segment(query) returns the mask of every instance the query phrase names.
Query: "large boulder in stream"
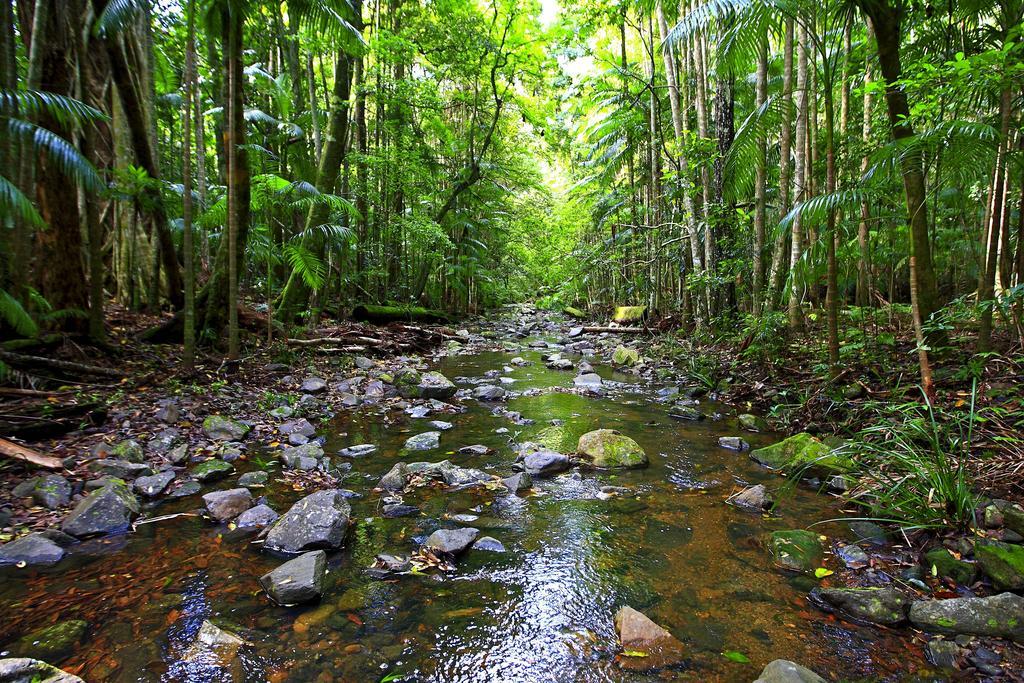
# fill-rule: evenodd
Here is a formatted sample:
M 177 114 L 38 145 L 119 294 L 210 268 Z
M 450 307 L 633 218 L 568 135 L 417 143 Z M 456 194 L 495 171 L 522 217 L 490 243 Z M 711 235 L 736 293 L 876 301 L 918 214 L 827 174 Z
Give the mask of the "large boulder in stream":
M 923 630 L 948 635 L 963 634 L 1009 638 L 1017 642 L 1024 642 L 1024 598 L 1012 593 L 1003 593 L 985 598 L 974 597 L 919 601 L 911 605 L 909 613 L 910 621 L 917 627 Z
M 791 472 L 826 475 L 847 473 L 854 469 L 854 463 L 848 455 L 831 447 L 808 433 L 799 433 L 773 445 L 751 451 L 750 458 L 759 463 L 773 469 Z
M 415 435 L 406 440 L 403 447 L 407 451 L 421 451 L 432 450 L 438 448 L 440 444 L 440 431 L 429 431 Z
M 298 501 L 270 527 L 264 544 L 266 548 L 279 551 L 295 553 L 314 548 L 338 548 L 342 543 L 348 527 L 351 509 L 341 490 L 329 489 L 316 492 Z
M 441 373 L 433 371 L 420 374 L 414 371 L 409 371 L 399 376 L 399 380 L 397 384 L 399 391 L 403 397 L 408 398 L 434 399 L 443 401 L 449 399 L 455 395 L 457 388 L 455 384 Z
M 637 468 L 646 467 L 649 463 L 648 457 L 642 447 L 631 438 L 611 429 L 600 429 L 583 434 L 579 439 L 576 451 L 583 457 L 589 460 L 594 467 L 605 468 Z
M 615 615 L 615 626 L 618 633 L 624 656 L 619 661 L 623 668 L 636 671 L 658 669 L 679 664 L 684 660 L 684 645 L 668 631 L 654 622 L 649 617 L 629 606 L 623 606 Z
M 64 520 L 61 528 L 63 532 L 79 538 L 116 533 L 126 530 L 134 517 L 140 513 L 141 509 L 137 500 L 123 480 L 112 479 L 101 488 L 93 492 L 80 501 Z
M 0 660 L 0 683 L 84 683 L 83 679 L 66 672 L 42 661 L 30 658 L 6 658 Z
M 814 672 L 807 668 L 788 660 L 777 659 L 766 665 L 754 683 L 827 683 L 824 679 Z
M 260 578 L 260 584 L 276 604 L 284 606 L 293 605 L 318 600 L 322 596 L 326 566 L 326 554 L 322 549 L 305 553 L 283 564 Z

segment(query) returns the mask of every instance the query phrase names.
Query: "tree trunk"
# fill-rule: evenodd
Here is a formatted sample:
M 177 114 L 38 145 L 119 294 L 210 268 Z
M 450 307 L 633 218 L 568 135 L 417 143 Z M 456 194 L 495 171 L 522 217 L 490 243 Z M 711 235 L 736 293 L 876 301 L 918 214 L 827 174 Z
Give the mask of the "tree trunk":
M 807 37 L 806 30 L 801 27 L 799 31 L 798 49 L 796 123 L 795 135 L 796 139 L 794 176 L 796 184 L 795 204 L 804 201 L 807 196 L 806 175 L 807 149 L 807 133 L 809 112 L 808 105 L 808 68 Z M 803 251 L 803 226 L 799 215 L 792 221 L 790 287 L 788 309 L 789 326 L 793 331 L 803 328 L 803 315 L 801 305 L 801 285 L 799 281 L 798 272 Z
M 243 187 L 249 184 L 247 162 L 244 151 L 240 147 L 245 128 L 243 86 L 243 45 L 244 19 L 239 6 L 229 6 L 227 20 L 227 37 L 225 44 L 228 67 L 228 110 L 227 135 L 226 144 L 228 179 L 227 189 L 228 195 L 227 263 L 228 277 L 227 305 L 228 323 L 228 360 L 238 360 L 240 347 L 238 323 L 239 254 L 244 255 L 244 246 L 239 250 L 239 237 L 243 221 L 248 222 L 249 198 L 243 196 Z
M 996 161 L 991 203 L 989 214 L 987 257 L 985 264 L 983 287 L 979 292 L 978 302 L 981 310 L 977 347 L 979 354 L 991 350 L 991 337 L 993 317 L 993 309 L 995 305 L 995 283 L 999 262 L 999 242 L 1003 224 L 1006 181 L 1006 156 L 1009 151 L 1010 141 L 1009 136 L 1011 105 L 1011 91 L 1008 85 L 1002 89 L 1000 100 L 1000 143 Z
M 767 169 L 766 150 L 767 142 L 764 137 L 759 137 L 756 163 L 755 182 L 754 247 L 754 259 L 752 280 L 752 313 L 759 317 L 762 309 L 764 273 L 764 254 L 766 235 L 766 201 Z M 765 35 L 759 42 L 756 77 L 755 108 L 760 109 L 767 100 L 768 46 L 768 39 Z
M 53 309 L 87 311 L 89 306 L 83 258 L 81 223 L 77 193 L 69 188 L 69 180 L 56 163 L 40 154 L 36 177 L 36 198 L 41 215 L 48 227 L 36 233 L 36 264 L 37 288 Z M 79 0 L 55 0 L 41 32 L 36 32 L 32 41 L 40 47 L 40 89 L 53 93 L 73 97 L 75 93 L 75 78 L 78 55 L 75 25 L 84 12 Z M 39 118 L 42 126 L 73 143 L 75 131 L 46 113 Z M 77 316 L 64 316 L 55 321 L 64 331 L 81 333 L 88 332 L 88 319 Z
M 868 201 L 863 201 L 860 207 L 860 219 L 858 227 L 858 244 L 859 250 L 856 298 L 858 306 L 869 306 L 871 302 L 872 281 L 870 259 L 870 231 L 869 227 L 870 213 L 870 207 Z M 871 124 L 872 102 L 869 86 L 871 82 L 871 57 L 865 56 L 865 63 L 862 130 L 862 141 L 864 149 L 860 169 L 862 177 L 868 171 L 870 161 L 869 146 L 871 138 Z
M 792 106 L 794 23 L 792 19 L 787 19 L 785 25 L 782 92 L 782 115 L 780 139 L 779 210 L 780 219 L 788 214 L 790 209 L 792 170 Z M 768 294 L 768 306 L 773 309 L 782 298 L 782 292 L 785 275 L 788 270 L 786 248 L 789 235 L 788 231 L 780 229 L 776 237 L 771 270 L 771 279 Z
M 337 188 L 348 135 L 349 101 L 351 90 L 352 59 L 340 48 L 335 55 L 335 82 L 332 95 L 331 112 L 326 141 L 317 176 L 316 187 L 321 193 L 335 193 Z M 293 270 L 285 286 L 277 312 L 279 320 L 286 322 L 293 321 L 300 310 L 308 304 L 311 291 L 300 273 Z M 305 224 L 306 233 L 327 222 L 329 215 L 329 208 L 323 204 L 316 204 L 309 209 Z M 324 240 L 319 237 L 304 239 L 305 244 L 316 244 L 322 260 L 324 254 Z
M 183 139 L 183 181 L 183 223 L 184 279 L 184 340 L 183 365 L 186 372 L 190 372 L 194 369 L 195 357 L 195 277 L 192 214 L 193 210 L 192 189 L 191 142 L 192 126 L 192 107 L 195 90 L 195 0 L 188 0 L 187 13 L 187 35 L 185 65 Z

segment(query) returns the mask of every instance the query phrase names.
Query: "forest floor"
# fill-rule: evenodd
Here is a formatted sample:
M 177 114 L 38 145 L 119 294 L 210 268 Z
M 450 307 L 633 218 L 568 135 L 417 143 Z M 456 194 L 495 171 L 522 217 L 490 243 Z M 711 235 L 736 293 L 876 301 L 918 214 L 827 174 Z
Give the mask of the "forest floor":
M 822 378 L 823 348 L 777 339 L 759 348 L 752 337 L 701 342 L 680 331 L 654 335 L 583 333 L 577 322 L 522 306 L 511 311 L 520 323 L 479 318 L 462 322 L 470 331 L 443 325 L 328 323 L 299 335 L 299 340 L 265 342 L 266 319 L 248 311 L 243 318 L 248 329 L 246 353 L 237 363 L 226 363 L 219 355 L 201 355 L 192 374 L 181 371 L 180 346 L 139 343 L 138 334 L 162 319 L 121 311 L 112 316 L 108 348 L 98 350 L 65 339 L 37 353 L 76 366 L 37 366 L 26 372 L 15 369 L 0 397 L 0 420 L 27 438 L 17 440 L 43 455 L 62 459 L 71 489 L 56 505 L 46 506 L 26 484 L 41 473 L 11 459 L 0 460 L 0 541 L 55 527 L 95 476 L 96 459 L 127 460 L 157 469 L 159 464 L 248 459 L 245 442 L 212 443 L 201 416 L 228 415 L 252 428 L 247 442 L 277 447 L 291 440 L 278 422 L 300 414 L 313 423 L 358 405 L 376 383 L 383 387 L 399 378 L 403 369 L 459 348 L 473 337 L 473 350 L 502 349 L 511 329 L 518 345 L 533 336 L 558 339 L 568 349 L 591 345 L 601 360 L 619 345 L 639 350 L 642 362 L 620 370 L 681 391 L 679 396 L 706 397 L 737 412 L 764 416 L 772 432 L 810 432 L 823 437 L 855 437 L 864 427 L 901 416 L 900 407 L 919 402 L 913 340 L 905 320 L 894 317 L 890 325 L 873 329 L 859 349 L 848 351 L 844 369 L 834 381 Z M 975 415 L 970 464 L 980 494 L 1017 503 L 1022 497 L 1021 467 L 1022 367 L 1020 355 L 993 358 L 983 373 L 970 373 L 970 356 L 950 350 L 936 367 L 936 411 L 944 421 Z M 972 553 L 975 536 L 1017 542 L 1012 529 L 997 522 L 982 530 L 933 529 L 885 534 L 892 544 L 850 557 L 841 552 L 855 544 L 835 546 L 835 586 L 871 587 L 894 577 L 933 597 L 987 595 L 991 589 L 979 581 L 948 582 L 920 571 L 926 551 L 947 549 L 955 560 Z M 285 471 L 284 478 L 298 489 L 318 488 L 317 472 Z M 986 640 L 977 651 L 999 651 L 1003 664 L 1018 668 L 1024 655 Z M 173 497 L 194 494 L 200 487 L 186 478 L 173 482 L 163 495 Z M 378 380 L 352 379 L 371 366 Z M 844 514 L 863 512 L 837 498 Z M 724 419 L 702 407 L 702 418 Z M 64 423 L 76 428 L 46 435 Z M 823 338 L 811 330 L 807 338 Z
M 231 406 L 251 408 L 253 420 L 274 403 L 297 398 L 280 394 L 280 374 L 301 367 L 305 376 L 331 376 L 346 369 L 354 354 L 391 359 L 399 369 L 405 357 L 430 351 L 460 337 L 451 326 L 391 323 L 387 325 L 325 320 L 321 326 L 296 335 L 300 341 L 266 343 L 266 316 L 247 309 L 241 319 L 249 334 L 244 357 L 232 364 L 218 354 L 200 353 L 194 373 L 183 372 L 179 345 L 152 345 L 139 341 L 139 335 L 165 318 L 119 309 L 110 312 L 107 348 L 96 348 L 65 338 L 45 349 L 25 352 L 110 371 L 108 376 L 38 366 L 22 373 L 16 366 L 0 390 L 0 435 L 10 435 L 41 453 L 63 459 L 100 448 L 112 438 L 154 439 L 169 426 L 158 418 L 159 407 L 184 395 L 204 395 L 215 403 L 225 387 L 232 392 Z M 905 318 L 890 314 L 886 325 L 862 330 L 860 347 L 844 351 L 844 369 L 832 380 L 824 371 L 825 347 L 777 337 L 759 346 L 753 335 L 699 341 L 681 330 L 659 330 L 652 324 L 653 338 L 644 338 L 643 353 L 657 367 L 673 369 L 672 376 L 702 389 L 716 399 L 765 417 L 774 431 L 852 437 L 867 426 L 895 417 L 900 406 L 921 403 L 913 331 Z M 1012 353 L 992 358 L 982 371 L 974 373 L 966 331 L 935 364 L 936 410 L 948 415 L 974 414 L 970 468 L 980 493 L 1023 503 L 1024 499 L 1024 362 L 1024 354 Z M 0 461 L 0 527 L 43 528 L 58 515 L 11 493 L 26 469 L 15 461 Z M 802 339 L 824 339 L 823 324 L 819 335 L 812 328 Z M 466 325 L 485 329 L 487 319 L 467 320 Z M 344 393 L 330 392 L 331 401 L 344 402 Z M 621 340 L 627 345 L 637 339 L 624 334 Z M 185 422 L 176 427 L 200 429 Z

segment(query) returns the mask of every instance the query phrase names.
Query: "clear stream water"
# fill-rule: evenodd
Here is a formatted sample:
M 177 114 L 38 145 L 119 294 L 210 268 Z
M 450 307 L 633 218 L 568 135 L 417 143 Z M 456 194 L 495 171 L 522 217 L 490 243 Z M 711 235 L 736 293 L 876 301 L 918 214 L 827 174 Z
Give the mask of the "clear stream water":
M 357 460 L 343 485 L 365 495 L 352 503 L 354 524 L 343 551 L 330 555 L 328 588 L 321 604 L 294 608 L 274 607 L 260 589 L 256 578 L 281 563 L 242 535 L 194 516 L 143 525 L 133 534 L 84 544 L 58 567 L 44 571 L 7 569 L 0 576 L 0 648 L 35 629 L 66 618 L 89 621 L 87 637 L 61 665 L 91 681 L 304 681 L 573 682 L 653 680 L 751 681 L 772 658 L 792 659 L 839 680 L 910 680 L 925 672 L 918 647 L 906 635 L 842 623 L 807 606 L 804 597 L 817 581 L 776 571 L 758 540 L 766 531 L 804 526 L 836 515 L 833 499 L 799 488 L 782 501 L 778 517 L 766 518 L 729 507 L 723 501 L 738 484 L 765 482 L 773 489 L 784 482 L 739 454 L 717 447 L 718 436 L 737 434 L 733 411 L 718 405 L 725 419 L 695 423 L 674 421 L 655 399 L 656 386 L 599 367 L 608 384 L 603 398 L 556 391 L 572 386 L 573 373 L 545 369 L 537 351 L 452 356 L 436 364 L 449 377 L 479 378 L 519 354 L 534 363 L 509 373 L 521 395 L 505 405 L 537 422 L 519 427 L 472 399 L 465 413 L 416 419 L 374 405 L 339 415 L 325 428 L 327 454 L 356 443 L 377 443 L 377 453 Z M 559 441 L 566 452 L 574 450 L 578 435 L 595 428 L 615 428 L 637 440 L 652 458 L 649 469 L 615 473 L 580 470 L 536 481 L 533 493 L 519 496 L 425 490 L 404 498 L 423 509 L 420 518 L 382 519 L 373 486 L 397 460 L 404 439 L 429 428 L 431 418 L 455 423 L 441 436 L 441 448 L 410 459 L 453 462 L 507 476 L 515 457 L 507 439 Z M 458 524 L 445 518 L 457 513 L 479 516 L 472 525 L 506 545 L 506 554 L 469 550 L 453 573 L 373 579 L 364 572 L 377 553 L 409 553 L 429 531 Z M 645 612 L 684 642 L 691 657 L 681 669 L 647 675 L 620 669 L 612 615 L 625 603 Z M 221 619 L 250 641 L 235 661 L 223 667 L 189 661 L 184 655 L 205 618 Z M 277 482 L 262 492 L 280 513 L 305 493 Z M 157 504 L 149 516 L 194 510 L 202 503 L 198 497 Z M 597 497 L 601 485 L 628 486 L 631 494 L 603 501 Z M 455 452 L 469 443 L 493 447 L 490 456 L 466 456 Z M 772 435 L 743 434 L 755 446 L 773 441 Z M 837 524 L 814 527 L 831 537 L 845 533 Z M 741 653 L 750 663 L 733 662 L 724 652 Z

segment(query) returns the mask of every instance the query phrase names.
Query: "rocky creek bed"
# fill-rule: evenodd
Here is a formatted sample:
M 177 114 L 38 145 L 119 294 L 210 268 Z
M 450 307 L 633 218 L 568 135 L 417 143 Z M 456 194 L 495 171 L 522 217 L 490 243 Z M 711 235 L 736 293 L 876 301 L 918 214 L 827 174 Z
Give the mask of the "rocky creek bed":
M 986 538 L 930 551 L 924 561 L 897 536 L 867 522 L 837 521 L 849 460 L 807 434 L 784 441 L 753 416 L 714 400 L 663 364 L 645 358 L 644 342 L 607 333 L 588 334 L 567 320 L 520 308 L 501 320 L 464 331 L 432 357 L 377 360 L 344 356 L 313 366 L 276 363 L 263 368 L 272 389 L 256 392 L 229 382 L 193 387 L 143 409 L 115 415 L 116 429 L 81 440 L 67 453 L 69 473 L 26 477 L 9 495 L 36 505 L 35 530 L 0 546 L 1 680 L 171 681 L 473 681 L 764 680 L 931 680 L 954 676 L 1012 678 L 1021 658 L 1015 642 L 1024 639 L 1024 586 L 1020 508 L 998 501 L 985 508 Z M 800 465 L 814 481 L 796 486 L 779 474 Z

